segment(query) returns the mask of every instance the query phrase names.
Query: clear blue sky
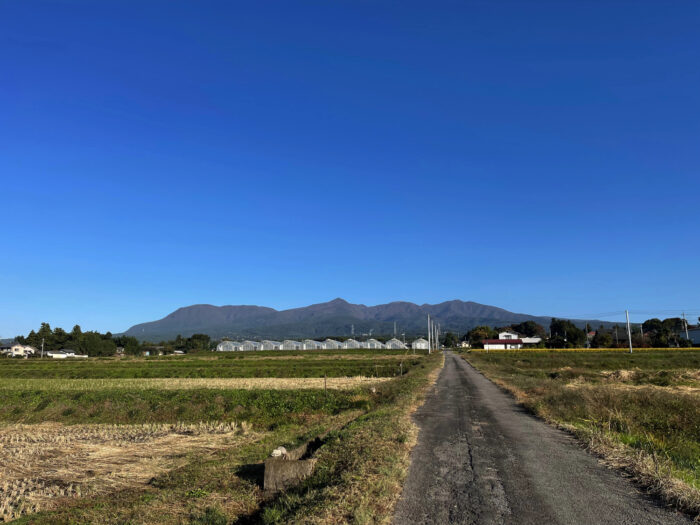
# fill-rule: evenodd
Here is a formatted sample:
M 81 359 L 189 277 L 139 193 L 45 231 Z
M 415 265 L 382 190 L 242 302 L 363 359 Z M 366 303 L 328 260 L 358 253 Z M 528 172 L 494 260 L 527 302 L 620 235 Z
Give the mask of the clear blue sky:
M 257 304 L 286 308 L 342 297 L 353 302 L 472 300 L 532 314 L 575 315 L 614 311 L 700 310 L 700 4 L 696 1 L 552 2 L 292 2 L 54 1 L 10 0 L 0 3 L 0 171 L 1 181 L 0 337 L 24 333 L 41 323 L 116 332 L 192 303 Z

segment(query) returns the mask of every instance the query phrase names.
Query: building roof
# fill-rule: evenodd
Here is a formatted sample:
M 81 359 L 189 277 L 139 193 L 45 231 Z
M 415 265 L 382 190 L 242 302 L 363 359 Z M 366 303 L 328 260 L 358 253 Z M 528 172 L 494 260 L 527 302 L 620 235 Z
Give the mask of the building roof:
M 522 339 L 486 339 L 482 341 L 485 344 L 521 344 L 523 343 Z

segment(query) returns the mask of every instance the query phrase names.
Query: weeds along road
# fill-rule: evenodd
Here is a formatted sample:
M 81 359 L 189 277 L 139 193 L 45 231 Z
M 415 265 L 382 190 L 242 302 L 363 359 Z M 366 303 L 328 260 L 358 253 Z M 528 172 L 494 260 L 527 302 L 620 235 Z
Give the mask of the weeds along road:
M 587 524 L 688 524 L 692 521 L 683 515 L 663 508 L 640 493 L 633 484 L 618 473 L 599 464 L 598 460 L 580 448 L 571 436 L 537 419 L 516 404 L 512 398 L 453 353 L 446 352 L 445 365 L 432 392 L 415 415 L 420 431 L 417 444 L 411 455 L 412 463 L 394 518 L 394 524 Z

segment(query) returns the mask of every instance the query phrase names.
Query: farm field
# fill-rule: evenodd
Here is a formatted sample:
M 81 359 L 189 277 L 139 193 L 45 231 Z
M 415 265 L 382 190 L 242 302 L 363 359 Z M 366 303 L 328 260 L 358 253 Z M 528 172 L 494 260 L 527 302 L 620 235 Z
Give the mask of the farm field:
M 0 521 L 23 523 L 313 523 L 381 520 L 390 513 L 408 464 L 408 452 L 415 435 L 408 416 L 439 368 L 442 355 L 405 355 L 394 352 L 354 352 L 312 353 L 307 351 L 246 354 L 238 356 L 202 355 L 140 359 L 92 359 L 85 361 L 0 360 Z M 300 486 L 274 498 L 265 497 L 262 488 L 263 461 L 279 444 L 290 448 L 321 435 L 316 472 Z
M 636 351 L 632 354 L 618 351 L 593 351 L 567 352 L 543 350 L 511 351 L 470 351 L 461 355 L 486 376 L 513 393 L 517 399 L 536 414 L 573 432 L 611 465 L 624 469 L 645 487 L 678 507 L 695 514 L 700 514 L 700 350 L 658 350 Z
M 0 378 L 35 378 L 39 379 L 60 378 L 70 379 L 129 378 L 247 378 L 267 377 L 282 378 L 315 377 L 350 377 L 363 376 L 394 377 L 400 373 L 400 362 L 404 372 L 420 360 L 420 356 L 404 351 L 389 351 L 351 350 L 331 354 L 327 351 L 277 352 L 243 352 L 194 354 L 185 356 L 166 356 L 146 358 L 101 358 L 86 360 L 10 359 L 0 362 Z

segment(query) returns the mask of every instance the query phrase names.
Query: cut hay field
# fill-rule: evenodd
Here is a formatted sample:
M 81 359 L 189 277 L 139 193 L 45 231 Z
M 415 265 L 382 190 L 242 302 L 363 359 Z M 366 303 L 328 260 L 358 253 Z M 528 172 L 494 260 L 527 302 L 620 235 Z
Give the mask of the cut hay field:
M 357 516 L 373 516 L 367 522 L 380 521 L 390 514 L 408 459 L 413 432 L 408 413 L 424 391 L 440 361 L 440 356 L 353 352 L 330 353 L 248 353 L 236 356 L 211 354 L 153 359 L 91 359 L 84 361 L 0 360 L 0 521 L 16 519 L 18 523 L 313 523 L 354 521 Z M 299 487 L 270 499 L 262 491 L 262 461 L 278 444 L 290 447 L 322 435 L 316 473 Z
M 488 377 L 512 392 L 518 400 L 538 415 L 573 432 L 595 452 L 603 456 L 609 464 L 626 470 L 646 488 L 686 511 L 700 515 L 700 350 L 685 349 L 677 351 L 665 349 L 627 353 L 616 351 L 565 352 L 544 350 L 510 351 L 475 351 L 463 353 L 464 358 Z

